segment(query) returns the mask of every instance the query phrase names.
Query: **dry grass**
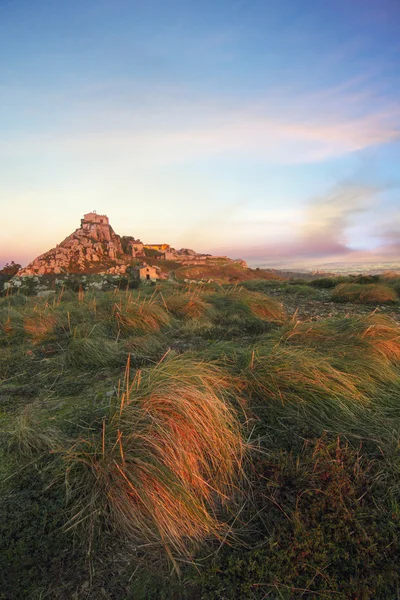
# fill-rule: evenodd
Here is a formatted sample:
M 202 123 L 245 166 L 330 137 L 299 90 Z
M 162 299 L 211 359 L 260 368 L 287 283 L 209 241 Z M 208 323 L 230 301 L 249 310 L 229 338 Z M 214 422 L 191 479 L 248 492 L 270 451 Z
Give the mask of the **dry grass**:
M 102 518 L 107 520 L 107 526 L 136 545 L 147 544 L 164 547 L 170 555 L 186 555 L 194 542 L 199 542 L 209 535 L 218 535 L 223 527 L 215 513 L 217 506 L 231 495 L 240 472 L 244 447 L 234 413 L 225 399 L 228 383 L 222 372 L 213 366 L 179 356 L 166 359 L 153 368 L 138 372 L 130 385 L 127 377 L 116 408 L 95 432 L 89 430 L 64 454 L 69 491 L 74 500 L 74 515 L 71 520 L 71 525 L 86 525 L 88 538 L 93 539 Z
M 215 304 L 223 312 L 240 314 L 246 311 L 253 316 L 265 321 L 275 323 L 283 323 L 286 318 L 286 314 L 282 304 L 276 300 L 261 293 L 249 291 L 240 286 L 232 286 L 222 291 L 209 296 L 208 299 Z
M 278 345 L 270 347 L 261 346 L 247 355 L 247 363 L 242 371 L 243 383 L 250 391 L 250 393 L 266 401 L 271 400 L 276 401 L 283 405 L 293 402 L 314 402 L 323 406 L 324 400 L 333 398 L 341 403 L 351 401 L 364 402 L 365 398 L 358 388 L 359 379 L 349 375 L 337 369 L 328 361 L 312 349 L 284 347 Z
M 383 316 L 376 316 L 370 319 L 372 321 L 369 325 L 367 319 L 363 320 L 365 324 L 368 325 L 362 335 L 363 340 L 368 343 L 373 352 L 384 357 L 389 362 L 395 365 L 400 365 L 400 328 L 395 322 L 388 318 Z
M 12 308 L 4 308 L 0 307 L 0 341 L 3 336 L 5 340 L 14 336 L 18 333 L 23 332 L 23 320 L 21 316 L 19 311 Z
M 389 304 L 397 302 L 399 298 L 395 290 L 387 285 L 381 284 L 369 284 L 343 283 L 335 287 L 332 294 L 332 299 L 337 302 L 350 302 L 358 304 Z
M 163 307 L 155 300 L 154 296 L 148 299 L 142 299 L 139 297 L 135 299 L 130 295 L 121 298 L 115 303 L 113 308 L 118 327 L 128 332 L 141 333 L 145 333 L 159 331 L 161 327 L 166 325 L 170 322 L 170 317 Z
M 348 361 L 348 366 L 353 365 L 357 369 L 357 361 L 364 359 L 371 370 L 375 370 L 383 375 L 388 367 L 398 366 L 400 361 L 400 329 L 397 323 L 386 316 L 373 313 L 369 315 L 322 320 L 315 322 L 292 322 L 281 335 L 281 341 L 291 344 L 312 347 L 326 354 Z M 362 374 L 361 364 L 358 363 L 360 370 L 358 374 Z
M 27 334 L 31 336 L 34 343 L 37 343 L 45 339 L 49 333 L 53 332 L 57 324 L 57 317 L 52 312 L 44 311 L 35 313 L 31 316 L 26 317 L 24 320 L 24 329 Z
M 199 290 L 189 290 L 187 291 L 175 292 L 171 294 L 160 294 L 161 301 L 167 311 L 176 316 L 191 319 L 198 319 L 204 316 L 208 312 L 210 311 L 211 307 L 201 296 L 202 292 Z
M 317 361 L 321 359 L 327 361 L 337 369 L 347 375 L 352 377 L 360 391 L 367 397 L 375 402 L 379 398 L 388 402 L 388 389 L 398 385 L 399 381 L 400 349 L 400 329 L 397 323 L 384 315 L 373 314 L 354 317 L 334 318 L 313 322 L 292 322 L 280 335 L 280 342 L 286 347 L 295 346 L 313 350 L 318 353 Z

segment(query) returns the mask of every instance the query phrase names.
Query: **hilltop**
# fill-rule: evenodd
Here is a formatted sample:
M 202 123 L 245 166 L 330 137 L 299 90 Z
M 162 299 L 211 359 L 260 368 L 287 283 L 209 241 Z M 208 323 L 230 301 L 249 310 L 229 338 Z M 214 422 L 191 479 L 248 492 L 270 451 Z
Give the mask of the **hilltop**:
M 55 247 L 37 257 L 28 265 L 17 272 L 17 278 L 35 276 L 105 274 L 122 275 L 129 274 L 129 269 L 142 263 L 158 266 L 160 278 L 176 277 L 177 280 L 207 280 L 211 278 L 223 282 L 231 282 L 242 281 L 253 278 L 278 279 L 276 274 L 249 269 L 245 261 L 238 259 L 231 259 L 226 256 L 213 256 L 209 254 L 200 253 L 188 248 L 175 249 L 167 243 L 147 244 L 132 236 L 119 236 L 110 225 L 108 216 L 98 214 L 94 211 L 84 215 L 78 228 Z
M 160 261 L 166 260 L 184 264 L 204 264 L 218 260 L 223 260 L 229 262 L 239 262 L 242 266 L 247 267 L 244 261 L 233 261 L 227 257 L 214 257 L 210 255 L 198 253 L 190 249 L 184 249 L 176 250 L 166 243 L 154 244 L 145 244 L 139 239 L 129 236 L 121 236 L 115 233 L 106 215 L 100 215 L 93 211 L 84 215 L 80 227 L 53 248 L 36 258 L 26 267 L 19 270 L 17 276 L 58 274 L 67 273 L 124 273 L 129 266 L 136 263 L 141 259 L 151 258 Z

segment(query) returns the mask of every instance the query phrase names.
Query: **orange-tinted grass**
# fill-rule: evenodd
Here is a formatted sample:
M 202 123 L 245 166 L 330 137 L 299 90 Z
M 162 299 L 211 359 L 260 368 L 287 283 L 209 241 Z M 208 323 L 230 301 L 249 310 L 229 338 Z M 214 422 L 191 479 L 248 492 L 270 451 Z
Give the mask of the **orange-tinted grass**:
M 165 309 L 156 302 L 154 298 L 147 300 L 143 299 L 133 300 L 130 295 L 125 299 L 121 298 L 118 303 L 115 304 L 113 309 L 117 323 L 120 328 L 139 333 L 142 333 L 158 331 L 169 322 L 170 318 Z
M 74 514 L 70 525 L 80 523 L 88 527 L 90 540 L 100 526 L 98 515 L 106 515 L 108 524 L 136 544 L 154 544 L 163 546 L 168 554 L 187 555 L 192 545 L 210 535 L 219 535 L 224 525 L 216 516 L 217 506 L 232 495 L 240 475 L 243 455 L 245 448 L 234 412 L 225 398 L 230 383 L 223 372 L 211 365 L 179 356 L 168 356 L 153 368 L 137 371 L 132 384 L 126 380 L 120 391 L 119 404 L 96 434 L 87 433 L 84 439 L 80 439 L 65 454 L 69 487 L 74 500 Z
M 242 287 L 236 286 L 231 287 L 218 292 L 209 297 L 211 302 L 214 297 L 216 300 L 226 298 L 228 301 L 240 303 L 250 311 L 255 316 L 265 321 L 277 323 L 283 323 L 286 319 L 286 313 L 282 304 L 276 300 L 262 293 L 249 291 Z
M 195 319 L 203 317 L 205 313 L 211 309 L 211 307 L 205 300 L 200 297 L 200 293 L 197 291 L 187 291 L 187 292 L 168 294 L 160 294 L 161 300 L 167 311 L 178 317 L 183 317 L 191 319 Z
M 328 398 L 333 398 L 341 402 L 354 401 L 362 403 L 367 400 L 359 388 L 360 381 L 356 376 L 345 373 L 335 367 L 326 359 L 312 349 L 284 347 L 278 345 L 270 347 L 260 347 L 248 353 L 247 364 L 242 371 L 242 376 L 243 385 L 249 389 L 250 393 L 266 401 L 272 400 L 284 405 L 289 402 L 321 402 Z
M 359 304 L 384 304 L 397 302 L 399 298 L 396 292 L 393 288 L 383 284 L 369 284 L 343 283 L 335 287 L 332 294 L 332 299 L 338 302 L 351 302 Z
M 24 329 L 26 333 L 32 337 L 34 343 L 39 342 L 46 338 L 47 335 L 52 332 L 57 324 L 57 318 L 54 314 L 47 312 L 38 312 L 32 316 L 24 318 Z
M 330 352 L 344 354 L 349 353 L 353 355 L 358 352 L 367 355 L 379 355 L 389 362 L 397 364 L 400 360 L 400 327 L 395 321 L 384 315 L 372 314 L 363 316 L 328 319 L 315 322 L 292 322 L 282 335 L 281 340 L 287 343 L 305 346 L 310 346 L 323 351 L 329 350 Z

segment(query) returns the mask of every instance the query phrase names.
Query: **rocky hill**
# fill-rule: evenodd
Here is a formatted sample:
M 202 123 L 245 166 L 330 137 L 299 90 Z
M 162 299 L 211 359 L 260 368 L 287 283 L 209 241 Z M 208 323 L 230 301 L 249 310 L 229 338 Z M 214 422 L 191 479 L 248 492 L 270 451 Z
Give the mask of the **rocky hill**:
M 81 226 L 54 248 L 36 258 L 29 265 L 18 272 L 18 276 L 31 275 L 43 275 L 50 274 L 95 272 L 106 271 L 113 267 L 126 264 L 128 256 L 123 250 L 120 236 L 116 234 L 110 225 L 108 219 L 105 215 L 98 215 L 94 213 L 87 213 L 81 221 Z
M 226 257 L 215 257 L 203 254 L 199 254 L 189 249 L 176 250 L 167 244 L 153 244 L 145 245 L 139 240 L 129 236 L 122 237 L 116 234 L 110 224 L 107 216 L 92 212 L 84 215 L 81 221 L 81 226 L 54 248 L 36 258 L 26 267 L 19 270 L 17 276 L 26 276 L 75 273 L 79 274 L 90 273 L 103 273 L 124 274 L 129 266 L 148 258 L 166 263 L 172 261 L 179 266 L 209 264 L 216 261 L 237 262 L 246 267 L 245 261 L 232 261 Z

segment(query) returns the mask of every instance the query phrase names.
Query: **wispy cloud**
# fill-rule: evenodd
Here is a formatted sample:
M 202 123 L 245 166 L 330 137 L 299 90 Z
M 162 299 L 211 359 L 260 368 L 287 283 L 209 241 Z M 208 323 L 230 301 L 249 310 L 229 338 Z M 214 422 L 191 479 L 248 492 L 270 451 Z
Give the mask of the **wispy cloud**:
M 103 89 L 104 100 L 94 99 L 92 107 L 89 102 L 99 92 L 88 89 L 78 104 L 71 102 L 71 112 L 64 106 L 65 120 L 40 133 L 6 135 L 0 147 L 0 155 L 5 156 L 35 152 L 61 159 L 67 156 L 76 155 L 123 168 L 132 163 L 144 167 L 182 163 L 203 158 L 250 156 L 271 164 L 295 164 L 321 161 L 397 140 L 400 135 L 400 105 L 372 95 L 356 81 L 329 89 L 304 92 L 296 90 L 271 90 L 258 102 L 231 100 L 227 97 L 202 99 L 190 97 L 183 89 L 144 89 L 118 96 L 115 91 Z

